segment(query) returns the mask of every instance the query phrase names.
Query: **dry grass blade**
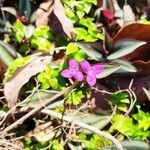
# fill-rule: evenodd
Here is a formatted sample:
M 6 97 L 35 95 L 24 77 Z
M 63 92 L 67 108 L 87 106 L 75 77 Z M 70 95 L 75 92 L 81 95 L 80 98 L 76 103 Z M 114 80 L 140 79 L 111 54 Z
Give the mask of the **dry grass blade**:
M 9 140 L 4 137 L 7 136 L 7 137 L 11 135 L 6 135 L 2 133 L 4 132 L 1 132 L 0 135 L 0 150 L 22 150 L 22 147 L 21 147 L 16 144 L 15 143 L 12 138 L 12 141 L 11 139 Z

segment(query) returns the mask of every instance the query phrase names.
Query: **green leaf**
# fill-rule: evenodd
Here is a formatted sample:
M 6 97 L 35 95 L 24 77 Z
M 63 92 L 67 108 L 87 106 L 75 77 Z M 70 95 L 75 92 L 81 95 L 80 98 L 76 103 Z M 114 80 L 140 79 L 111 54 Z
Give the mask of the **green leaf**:
M 79 40 L 83 40 L 87 38 L 88 34 L 88 32 L 83 28 L 81 28 L 77 27 L 79 28 L 74 28 L 74 32 L 77 36 L 76 39 Z
M 143 110 L 138 109 L 138 113 L 134 115 L 133 114 L 133 118 L 137 120 L 137 121 L 141 120 L 146 117 L 149 117 L 149 114 L 142 111 Z
M 82 51 L 91 59 L 99 61 L 103 60 L 101 52 L 102 50 L 97 44 L 93 43 L 90 43 L 86 42 L 88 43 L 84 42 L 75 42 L 75 44 L 77 44 L 80 48 L 81 52 Z
M 94 42 L 98 40 L 97 38 L 89 34 L 89 36 L 88 34 L 85 40 L 87 42 Z
M 69 9 L 65 9 L 65 10 L 67 17 L 71 19 L 72 21 L 77 22 L 78 21 L 78 17 L 76 16 L 75 12 L 74 12 Z
M 104 35 L 101 33 L 97 33 L 96 36 L 98 39 L 104 40 Z
M 88 124 L 95 127 L 99 129 L 102 129 L 103 128 L 110 117 L 110 114 L 105 114 L 107 115 L 101 114 L 97 114 L 99 113 L 95 114 L 86 112 L 79 112 L 75 113 L 74 117 L 76 118 L 74 119 L 84 123 Z M 70 116 L 74 114 L 73 112 L 75 111 L 75 110 L 72 112 L 69 112 L 72 114 L 66 114 Z M 84 133 L 89 133 L 88 131 L 84 131 Z
M 92 6 L 92 4 L 90 2 L 86 2 L 85 4 L 84 2 L 84 9 L 87 15 L 90 11 Z
M 33 25 L 27 25 L 29 26 L 25 26 L 25 37 L 28 39 L 31 37 L 34 32 L 35 28 Z
M 18 49 L 19 54 L 20 53 L 24 53 L 30 49 L 29 46 L 30 45 L 25 44 L 23 45 L 21 45 Z
M 128 108 L 127 105 L 122 103 L 123 104 L 119 103 L 121 104 L 118 104 L 118 108 L 117 106 L 118 110 L 121 110 L 123 112 L 127 112 Z
M 25 100 L 20 103 L 19 106 L 30 107 L 34 107 L 32 108 L 36 107 L 41 103 L 42 105 L 43 101 L 44 100 L 50 98 L 56 94 L 57 93 L 59 92 L 57 91 L 43 90 L 39 90 L 32 93 L 32 94 L 28 96 Z
M 76 43 L 71 43 L 69 44 L 68 45 L 66 51 L 66 55 L 67 55 L 71 58 L 73 58 L 78 61 L 80 62 L 80 61 L 84 60 L 86 56 L 84 52 L 81 51 Z
M 83 11 L 77 10 L 76 13 L 79 18 L 79 19 L 83 18 L 83 17 L 85 14 L 85 12 Z
M 124 103 L 129 104 L 130 102 L 130 100 L 126 98 L 127 99 L 122 99 L 121 102 Z
M 21 57 L 16 59 L 12 62 L 11 63 L 8 68 L 6 73 L 5 74 L 4 82 L 5 82 L 11 77 L 12 77 L 14 73 L 15 73 L 17 69 L 22 67 L 29 63 L 30 59 L 30 56 L 26 56 L 28 57 Z
M 19 0 L 19 15 L 21 15 L 25 14 L 25 15 L 28 20 L 31 14 L 31 4 L 30 0 L 24 0 L 26 1 L 22 0 Z
M 25 28 L 23 24 L 22 25 L 21 21 L 17 20 L 14 25 L 13 28 L 15 32 L 14 35 L 16 42 L 21 42 L 25 36 Z
M 30 17 L 30 20 L 29 20 L 31 24 L 35 23 L 36 19 L 36 14 L 37 12 L 35 11 L 37 10 L 33 11 Z
M 150 136 L 150 132 L 148 131 L 149 130 L 144 130 L 143 126 L 147 129 L 147 127 L 148 127 L 146 122 L 145 122 L 144 120 L 144 125 L 143 123 L 141 128 L 139 125 L 139 122 L 140 122 L 143 121 L 143 118 L 145 119 L 146 118 L 142 116 L 144 115 L 143 114 L 145 115 L 144 112 L 138 111 L 140 112 L 135 115 L 133 115 L 133 118 L 138 121 L 138 122 L 133 121 L 132 117 L 127 116 L 127 117 L 124 116 L 119 114 L 115 115 L 112 120 L 112 125 L 109 130 L 111 132 L 117 131 L 116 130 L 125 135 L 131 138 L 144 140 L 145 139 L 149 138 Z M 149 121 L 147 117 L 148 123 Z
M 95 5 L 97 5 L 97 0 L 84 0 L 87 2 L 91 3 Z
M 133 140 L 123 141 L 120 142 L 124 149 L 129 150 L 149 150 L 149 144 L 143 141 L 135 140 L 131 139 Z M 116 149 L 115 146 L 107 146 L 106 149 L 104 148 L 106 147 L 102 148 L 105 150 L 115 150 Z
M 60 100 L 55 102 L 54 102 L 48 106 L 46 107 L 49 109 L 53 109 L 58 108 L 59 109 L 61 105 L 63 108 L 64 102 L 64 100 Z
M 77 52 L 79 49 L 77 45 L 73 43 L 69 43 L 66 50 L 66 55 L 67 55 Z
M 96 38 L 97 38 L 98 31 L 93 23 L 93 26 L 88 28 L 88 33 L 92 36 Z
M 96 76 L 96 77 L 100 79 L 100 78 L 104 78 L 115 72 L 121 68 L 121 66 L 117 65 L 105 65 L 105 67 L 103 71 L 104 72 L 102 72 Z
M 84 52 L 80 51 L 79 51 L 75 53 L 74 58 L 76 60 L 79 62 L 83 61 L 84 59 L 85 61 L 86 55 Z
M 143 130 L 145 131 L 149 129 L 150 127 L 150 116 L 149 118 L 145 117 L 145 118 L 142 119 L 144 120 L 140 120 L 139 123 L 138 127 L 141 128 L 145 129 Z
M 41 88 L 43 89 L 47 89 L 51 87 L 51 84 L 49 82 L 50 79 L 48 79 L 46 78 L 44 73 L 42 73 L 44 74 L 40 73 L 37 78 L 39 82 L 41 82 L 42 83 Z
M 81 103 L 81 101 L 84 96 L 82 91 L 74 91 L 70 93 L 67 97 L 66 103 L 69 104 L 77 105 Z
M 82 142 L 83 148 L 87 150 L 90 150 L 103 149 L 104 146 L 112 144 L 111 143 L 109 140 L 105 139 L 102 137 L 96 134 L 94 134 L 90 135 L 92 134 L 86 135 L 82 133 L 79 135 L 79 138 Z
M 12 64 L 12 63 L 14 60 L 12 56 L 8 53 L 4 47 L 0 44 L 0 61 L 1 59 L 3 63 L 8 66 L 11 64 Z
M 134 127 L 133 126 L 133 123 L 132 118 L 126 117 L 125 117 L 122 115 L 118 115 L 120 114 L 116 115 L 115 115 L 112 120 L 113 122 L 113 123 L 110 129 L 108 130 L 111 132 L 115 131 L 113 130 L 118 130 L 120 133 L 125 134 L 130 130 L 130 128 Z
M 150 25 L 150 21 L 146 19 L 148 18 L 145 16 L 141 16 L 139 23 L 146 24 Z
M 46 39 L 42 37 L 34 37 L 36 38 L 32 38 L 31 43 L 33 48 L 37 48 L 41 50 L 43 50 L 48 52 L 53 49 L 51 48 L 54 48 L 54 45 L 52 44 Z
M 121 92 L 113 94 L 111 98 L 111 102 L 114 104 L 118 104 L 119 103 L 123 100 L 128 98 L 128 94 L 123 92 Z
M 139 125 L 138 126 L 139 128 L 143 128 L 145 132 L 147 130 L 148 130 L 149 127 L 150 129 L 150 113 L 148 112 L 143 112 L 143 111 L 139 109 L 137 114 L 133 115 L 133 118 L 138 121 Z
M 50 149 L 53 150 L 64 150 L 63 146 L 58 140 L 54 140 L 52 143 L 52 145 Z
M 51 87 L 53 89 L 58 89 L 59 87 L 58 78 L 57 80 L 58 75 L 56 70 L 52 69 L 50 66 L 46 66 L 46 67 L 45 71 L 40 73 L 37 77 L 38 81 L 41 82 L 41 88 L 43 89 L 47 89 Z
M 84 18 L 80 20 L 79 23 L 80 24 L 88 28 L 91 27 L 93 28 L 94 24 L 93 21 L 95 20 L 92 18 Z
M 46 39 L 51 40 L 53 39 L 53 36 L 49 27 L 50 26 L 46 26 L 43 25 L 39 26 L 35 29 L 35 30 L 33 34 L 33 35 L 35 38 L 42 37 Z
M 13 58 L 17 58 L 18 54 L 19 55 L 14 48 L 15 47 L 13 47 L 5 42 L 4 41 L 0 41 L 0 46 L 1 46 L 9 53 L 7 54 L 11 54 L 9 55 L 13 57 Z
M 89 2 L 85 3 L 84 4 L 84 9 L 87 14 L 89 13 L 92 7 L 91 3 L 87 3 Z
M 116 72 L 118 73 L 131 72 L 137 72 L 137 68 L 133 66 L 130 62 L 124 60 L 118 59 L 111 61 L 119 64 L 123 66 Z
M 25 0 L 27 1 L 23 1 L 25 2 L 25 6 L 26 6 L 24 9 L 26 13 L 25 14 L 28 19 L 29 19 L 29 18 L 31 14 L 31 1 L 29 0 Z
M 104 39 L 104 35 L 100 33 L 99 32 L 95 25 L 93 21 L 94 21 L 93 18 L 82 18 L 79 22 L 80 25 L 85 26 L 88 30 L 88 35 L 84 40 L 88 42 L 93 42 L 99 39 L 103 40 Z
M 109 60 L 116 59 L 124 56 L 130 53 L 131 53 L 139 47 L 145 44 L 146 44 L 146 42 L 133 40 L 127 41 L 123 40 L 123 41 L 118 42 L 114 45 L 113 49 L 115 52 L 111 54 L 106 58 Z
M 84 11 L 84 1 L 81 1 L 73 3 L 75 4 L 75 9 L 76 7 L 77 11 L 79 10 L 80 11 Z
M 19 0 L 18 7 L 19 5 L 18 11 L 20 16 L 22 14 L 23 10 L 24 3 L 23 5 L 24 0 Z

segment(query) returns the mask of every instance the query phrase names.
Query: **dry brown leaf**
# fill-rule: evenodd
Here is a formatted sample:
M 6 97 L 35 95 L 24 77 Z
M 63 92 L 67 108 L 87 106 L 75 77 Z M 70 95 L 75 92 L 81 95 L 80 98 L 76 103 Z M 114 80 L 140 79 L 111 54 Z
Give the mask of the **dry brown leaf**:
M 11 107 L 15 106 L 16 103 L 18 98 L 19 92 L 23 85 L 27 83 L 31 77 L 44 70 L 46 65 L 50 63 L 51 59 L 51 56 L 47 55 L 48 56 L 33 56 L 33 59 L 25 66 L 18 70 L 17 74 L 9 81 L 6 84 L 5 82 L 4 89 L 4 94 L 6 99 L 8 103 Z
M 60 33 L 58 34 L 64 35 L 60 32 L 64 32 L 69 38 L 73 38 L 72 37 L 71 33 L 72 35 L 73 26 L 73 22 L 66 16 L 64 8 L 61 2 L 59 1 L 61 0 L 57 0 L 51 1 L 53 0 L 49 0 L 45 2 L 44 2 L 40 5 L 38 10 L 37 11 L 36 25 L 38 26 L 43 25 L 48 25 L 50 22 L 51 27 L 55 29 L 53 30 Z
M 71 33 L 73 29 L 73 23 L 70 19 L 69 20 L 65 14 L 65 11 L 63 6 L 60 1 L 61 0 L 55 0 L 54 3 L 54 13 L 60 22 L 64 31 L 69 38 L 71 38 Z
M 120 29 L 118 33 L 117 33 L 113 39 L 114 43 L 115 42 L 119 40 L 127 38 L 130 39 L 134 39 L 144 41 L 148 41 L 146 42 L 150 41 L 150 25 L 148 25 L 137 23 L 133 23 L 131 24 L 130 24 Z
M 51 1 L 48 1 L 41 3 L 37 11 L 36 22 L 36 26 L 43 25 L 48 25 L 49 20 L 49 16 L 52 12 L 54 8 L 53 5 L 53 0 L 49 0 Z

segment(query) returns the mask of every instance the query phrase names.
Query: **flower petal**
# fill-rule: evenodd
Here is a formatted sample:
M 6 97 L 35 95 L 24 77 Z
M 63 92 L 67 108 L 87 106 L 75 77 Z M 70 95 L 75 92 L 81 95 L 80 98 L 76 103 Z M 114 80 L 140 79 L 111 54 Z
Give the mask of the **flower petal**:
M 74 77 L 73 76 L 73 72 L 68 69 L 66 69 L 62 71 L 61 74 L 63 77 L 68 78 Z
M 86 79 L 87 81 L 90 86 L 94 86 L 96 83 L 96 76 L 95 75 L 90 73 L 90 74 L 87 75 Z
M 104 9 L 103 11 L 102 9 L 102 12 L 104 16 L 105 17 L 110 20 L 114 18 L 114 14 L 108 9 Z
M 95 74 L 96 75 L 101 73 L 104 69 L 104 65 L 102 64 L 99 64 L 92 66 L 92 70 L 93 74 Z
M 82 81 L 83 79 L 83 75 L 80 71 L 76 71 L 74 74 L 74 78 L 78 81 Z
M 73 59 L 72 58 L 69 62 L 69 69 L 74 70 L 78 70 L 79 68 L 78 62 Z
M 91 67 L 88 61 L 85 60 L 81 62 L 80 65 L 83 72 L 88 73 L 88 72 L 91 68 Z

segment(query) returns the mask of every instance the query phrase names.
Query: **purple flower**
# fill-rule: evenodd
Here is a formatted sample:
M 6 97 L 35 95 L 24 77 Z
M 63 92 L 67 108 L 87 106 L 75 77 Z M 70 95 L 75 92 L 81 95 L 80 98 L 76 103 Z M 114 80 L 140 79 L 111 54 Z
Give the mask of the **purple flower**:
M 100 74 L 104 69 L 104 65 L 102 64 L 97 64 L 92 66 L 85 60 L 80 63 L 82 71 L 86 74 L 86 80 L 90 86 L 94 86 L 96 83 L 96 79 L 97 81 L 96 76 L 96 75 Z
M 69 62 L 69 68 L 62 71 L 61 74 L 62 76 L 66 78 L 70 78 L 74 77 L 77 81 L 82 81 L 83 79 L 83 75 L 81 71 L 80 72 L 78 62 L 73 59 L 72 58 Z

